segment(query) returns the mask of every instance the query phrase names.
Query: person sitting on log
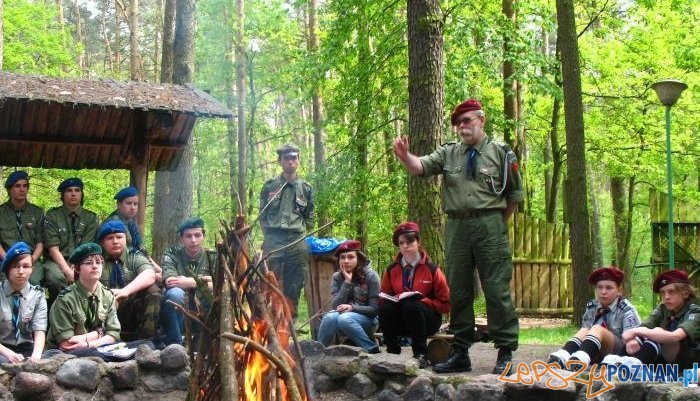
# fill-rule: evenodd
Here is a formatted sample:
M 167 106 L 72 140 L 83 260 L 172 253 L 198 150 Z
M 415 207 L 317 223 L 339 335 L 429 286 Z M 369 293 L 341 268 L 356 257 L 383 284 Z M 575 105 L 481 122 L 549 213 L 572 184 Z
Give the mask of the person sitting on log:
M 33 268 L 32 250 L 28 244 L 20 241 L 15 243 L 8 249 L 2 262 L 2 270 L 7 278 L 0 286 L 0 363 L 14 363 L 21 362 L 28 358 L 34 362 L 40 359 L 44 348 L 47 328 L 47 304 L 43 289 L 38 286 L 31 285 L 29 281 Z
M 622 294 L 622 284 L 625 273 L 615 267 L 598 268 L 589 275 L 588 282 L 595 286 L 596 298 L 587 304 L 580 330 L 559 350 L 552 352 L 549 356 L 548 363 L 555 363 L 562 369 L 576 369 L 582 363 L 588 364 L 600 362 L 608 354 L 621 355 L 625 353 L 625 343 L 622 338 L 624 333 L 640 325 L 641 320 L 636 309 Z M 579 363 L 567 365 L 567 361 L 576 361 Z
M 379 353 L 379 348 L 371 337 L 377 328 L 378 324 L 377 316 L 379 295 L 379 276 L 371 267 L 369 259 L 362 251 L 362 245 L 360 241 L 348 240 L 340 244 L 335 253 L 338 260 L 338 270 L 332 276 L 331 300 L 333 309 L 324 315 L 319 328 L 318 339 L 325 347 L 331 345 L 336 334 L 345 335 L 356 345 L 371 353 Z
M 104 223 L 100 228 L 96 238 L 103 249 L 104 265 L 100 281 L 111 290 L 115 297 L 117 304 L 117 311 L 122 330 L 121 336 L 127 341 L 131 341 L 139 339 L 156 339 L 162 297 L 160 289 L 157 284 L 157 277 L 155 269 L 147 257 L 139 251 L 131 251 L 126 244 L 126 235 L 127 229 L 121 221 L 113 220 Z
M 619 362 L 629 365 L 659 363 L 677 364 L 681 370 L 691 368 L 700 361 L 700 306 L 695 295 L 695 289 L 691 283 L 687 272 L 679 269 L 674 269 L 660 273 L 653 283 L 653 291 L 660 294 L 662 301 L 642 325 L 625 332 L 622 337 L 626 342 L 626 349 L 629 357 L 619 360 L 606 361 L 613 363 Z
M 429 363 L 427 356 L 427 336 L 437 332 L 442 322 L 442 315 L 450 312 L 450 293 L 445 276 L 440 267 L 431 261 L 429 256 L 420 243 L 420 228 L 416 222 L 403 222 L 396 227 L 393 234 L 393 243 L 400 249 L 394 260 L 386 269 L 381 280 L 380 291 L 379 321 L 388 353 L 400 354 L 399 334 L 410 335 L 413 357 L 418 359 L 420 368 L 426 368 Z M 404 296 L 395 301 L 390 298 Z

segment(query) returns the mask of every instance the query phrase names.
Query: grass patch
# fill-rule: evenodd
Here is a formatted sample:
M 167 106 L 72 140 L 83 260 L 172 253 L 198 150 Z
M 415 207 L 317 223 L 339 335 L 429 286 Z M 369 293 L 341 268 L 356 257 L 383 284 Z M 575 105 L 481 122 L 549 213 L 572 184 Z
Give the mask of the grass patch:
M 524 344 L 531 344 L 546 345 L 561 346 L 573 336 L 579 328 L 573 325 L 568 325 L 563 327 L 547 328 L 535 327 L 520 330 L 519 343 Z

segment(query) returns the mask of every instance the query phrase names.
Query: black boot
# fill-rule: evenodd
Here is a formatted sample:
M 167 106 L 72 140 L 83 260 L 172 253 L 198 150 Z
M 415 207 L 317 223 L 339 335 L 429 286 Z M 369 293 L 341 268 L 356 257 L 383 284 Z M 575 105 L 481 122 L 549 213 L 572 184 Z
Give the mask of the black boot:
M 512 363 L 509 367 L 508 363 L 511 363 L 512 359 L 512 352 L 509 348 L 501 347 L 499 349 L 496 364 L 493 370 L 494 374 L 500 375 L 506 370 L 507 366 L 509 370 L 506 374 L 506 377 L 512 373 Z
M 433 371 L 437 373 L 444 373 L 467 372 L 471 371 L 471 363 L 468 351 L 456 348 L 453 348 L 448 358 L 445 362 L 440 363 L 433 365 Z

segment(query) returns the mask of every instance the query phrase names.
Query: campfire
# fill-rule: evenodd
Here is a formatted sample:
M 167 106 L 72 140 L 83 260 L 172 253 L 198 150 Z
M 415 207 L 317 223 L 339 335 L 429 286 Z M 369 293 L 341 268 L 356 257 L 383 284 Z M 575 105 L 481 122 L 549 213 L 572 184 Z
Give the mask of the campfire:
M 193 368 L 188 399 L 205 401 L 218 400 L 274 401 L 279 400 L 300 401 L 308 399 L 300 349 L 295 337 L 289 305 L 282 293 L 274 275 L 268 272 L 262 259 L 253 261 L 250 257 L 248 238 L 249 229 L 243 216 L 239 216 L 233 226 L 222 224 L 221 236 L 224 240 L 217 245 L 219 268 L 213 275 L 214 296 L 207 316 L 187 314 L 190 318 L 201 320 L 204 326 L 197 344 L 190 344 L 190 356 Z

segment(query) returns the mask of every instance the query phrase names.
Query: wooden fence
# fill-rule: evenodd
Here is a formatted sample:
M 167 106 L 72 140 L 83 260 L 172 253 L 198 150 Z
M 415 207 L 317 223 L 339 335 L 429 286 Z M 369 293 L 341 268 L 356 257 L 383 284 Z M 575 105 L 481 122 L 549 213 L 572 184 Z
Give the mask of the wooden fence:
M 511 282 L 511 292 L 516 309 L 522 314 L 558 314 L 571 313 L 573 309 L 573 294 L 571 264 L 569 252 L 569 240 L 568 225 L 561 223 L 550 223 L 538 218 L 518 213 L 513 218 L 509 227 L 510 241 L 513 253 L 514 270 L 513 278 Z

